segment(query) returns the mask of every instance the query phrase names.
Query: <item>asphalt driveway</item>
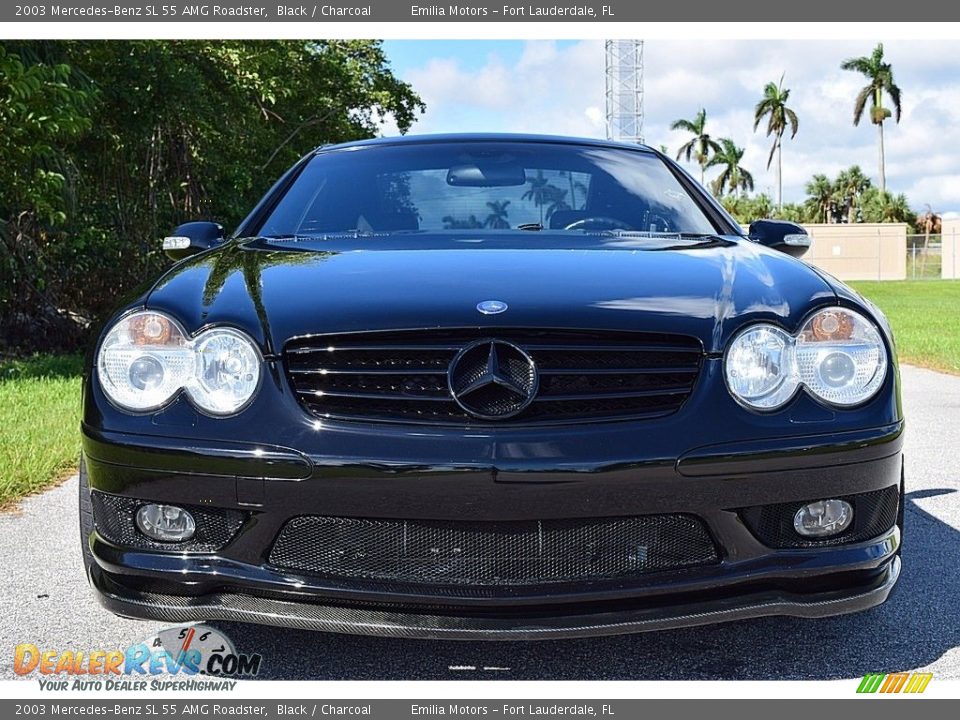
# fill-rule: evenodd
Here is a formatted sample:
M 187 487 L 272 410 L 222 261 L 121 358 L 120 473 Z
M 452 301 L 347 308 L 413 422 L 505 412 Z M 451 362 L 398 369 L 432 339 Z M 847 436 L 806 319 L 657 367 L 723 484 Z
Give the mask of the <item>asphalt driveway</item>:
M 741 679 L 821 679 L 856 678 L 866 673 L 925 669 L 939 678 L 960 678 L 960 621 L 957 609 L 960 592 L 960 386 L 960 378 L 905 366 L 902 371 L 908 430 L 906 445 L 907 493 L 904 568 L 897 591 L 885 605 L 860 614 L 814 621 L 788 618 L 770 618 L 708 627 L 597 639 L 519 643 L 436 642 L 331 635 L 230 623 L 216 623 L 242 652 L 262 654 L 262 674 L 275 679 Z M 0 678 L 14 678 L 11 660 L 15 643 L 30 642 L 46 648 L 103 649 L 121 648 L 154 634 L 163 624 L 120 619 L 100 608 L 88 589 L 82 572 L 77 535 L 76 477 L 63 485 L 23 503 L 19 511 L 0 515 L 0 555 L 3 559 L 3 581 L 0 585 Z

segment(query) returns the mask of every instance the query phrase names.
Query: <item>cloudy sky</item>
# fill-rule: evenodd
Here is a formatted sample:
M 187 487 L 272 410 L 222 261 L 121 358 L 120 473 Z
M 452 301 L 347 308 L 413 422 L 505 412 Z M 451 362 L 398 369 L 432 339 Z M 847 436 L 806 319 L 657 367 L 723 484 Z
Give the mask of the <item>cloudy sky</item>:
M 683 133 L 668 130 L 674 118 L 692 118 L 702 105 L 708 112 L 708 132 L 714 137 L 728 137 L 747 149 L 743 164 L 754 176 L 757 191 L 775 194 L 775 169 L 765 170 L 770 145 L 762 127 L 753 133 L 753 108 L 766 82 L 785 76 L 784 84 L 792 89 L 789 104 L 800 117 L 798 137 L 784 143 L 784 201 L 802 201 L 805 182 L 817 171 L 831 176 L 855 163 L 877 182 L 877 130 L 866 117 L 859 128 L 852 125 L 853 98 L 865 82 L 858 74 L 839 70 L 842 59 L 871 53 L 874 44 L 868 41 L 647 41 L 645 45 L 645 137 L 648 145 L 666 145 L 673 153 L 685 141 Z M 414 86 L 429 107 L 412 132 L 502 131 L 604 136 L 604 62 L 602 41 L 419 41 L 385 41 L 385 48 L 395 72 Z M 888 190 L 905 193 L 916 211 L 929 204 L 940 213 L 960 210 L 960 56 L 953 42 L 887 41 L 884 48 L 903 93 L 901 124 L 885 123 Z

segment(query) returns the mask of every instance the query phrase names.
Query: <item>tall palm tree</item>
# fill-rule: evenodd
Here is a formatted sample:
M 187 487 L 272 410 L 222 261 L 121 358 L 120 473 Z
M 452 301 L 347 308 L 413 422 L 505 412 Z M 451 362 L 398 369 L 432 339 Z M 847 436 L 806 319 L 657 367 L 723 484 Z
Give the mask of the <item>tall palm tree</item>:
M 528 180 L 530 187 L 525 191 L 521 197 L 522 200 L 532 200 L 536 206 L 540 209 L 540 224 L 542 227 L 544 220 L 544 207 L 551 195 L 551 190 L 553 187 L 550 183 L 549 179 L 545 177 L 542 170 L 538 169 L 536 177 Z
M 707 164 L 707 167 L 719 166 L 723 168 L 721 173 L 713 183 L 718 195 L 722 195 L 725 189 L 739 197 L 741 190 L 751 190 L 755 187 L 752 174 L 739 164 L 746 150 L 737 146 L 732 140 L 725 138 L 720 138 L 720 147 Z
M 551 185 L 549 186 L 550 191 L 546 199 L 547 206 L 545 216 L 548 221 L 556 211 L 560 211 L 569 210 L 573 208 L 566 202 L 567 190 L 562 190 Z
M 506 229 L 510 227 L 508 220 L 507 222 L 508 212 L 507 208 L 510 204 L 509 200 L 503 201 L 492 201 L 485 203 L 490 210 L 490 213 L 485 220 L 485 226 L 490 228 L 499 229 Z
M 807 204 L 811 209 L 811 214 L 815 214 L 820 222 L 827 223 L 832 222 L 833 216 L 834 186 L 824 174 L 816 174 L 806 186 L 805 190 L 808 196 Z
M 755 133 L 763 118 L 768 117 L 767 136 L 773 135 L 774 139 L 767 162 L 768 171 L 775 153 L 777 157 L 777 198 L 778 210 L 782 210 L 782 138 L 788 126 L 791 130 L 791 140 L 796 136 L 798 129 L 798 118 L 795 112 L 786 105 L 790 94 L 790 89 L 783 87 L 783 74 L 778 83 L 768 82 L 764 88 L 763 97 L 755 107 L 755 118 L 754 129 Z
M 586 185 L 581 181 L 575 179 L 573 171 L 560 170 L 557 174 L 562 177 L 566 177 L 568 180 L 570 196 L 570 209 L 575 209 L 577 206 L 577 192 L 581 192 L 585 203 L 588 190 Z
M 704 182 L 704 174 L 712 153 L 717 153 L 720 149 L 720 145 L 705 132 L 706 116 L 706 110 L 701 107 L 693 120 L 679 119 L 674 121 L 670 126 L 670 130 L 682 130 L 690 133 L 694 136 L 677 151 L 677 161 L 684 157 L 688 163 L 693 156 L 701 167 L 701 186 Z
M 901 116 L 901 89 L 895 84 L 891 64 L 884 61 L 883 44 L 879 43 L 870 57 L 866 56 L 846 59 L 841 65 L 841 69 L 859 72 L 868 78 L 868 84 L 861 89 L 856 97 L 854 111 L 854 125 L 858 127 L 869 99 L 871 108 L 870 115 L 871 122 L 877 126 L 879 137 L 879 176 L 881 192 L 885 192 L 885 157 L 883 124 L 886 119 L 891 117 L 891 111 L 883 106 L 884 94 L 888 95 L 894 107 L 895 121 L 899 123 Z

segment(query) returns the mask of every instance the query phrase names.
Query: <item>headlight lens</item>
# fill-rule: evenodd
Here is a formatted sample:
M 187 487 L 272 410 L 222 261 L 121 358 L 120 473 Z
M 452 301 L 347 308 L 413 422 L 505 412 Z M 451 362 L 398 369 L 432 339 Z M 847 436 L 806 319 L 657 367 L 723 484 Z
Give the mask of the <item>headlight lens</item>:
M 132 314 L 118 322 L 107 334 L 98 352 L 97 369 L 103 390 L 116 405 L 132 411 L 145 412 L 159 408 L 183 388 L 203 411 L 216 415 L 234 414 L 251 400 L 259 384 L 262 359 L 254 343 L 240 331 L 223 328 L 211 328 L 191 340 L 174 320 L 161 313 L 146 311 Z
M 840 407 L 849 407 L 866 401 L 878 391 L 885 377 L 888 359 L 881 337 L 871 322 L 858 313 L 842 308 L 830 308 L 818 312 L 809 318 L 796 336 L 792 336 L 774 325 L 760 324 L 747 328 L 734 339 L 727 354 L 725 365 L 727 384 L 732 394 L 742 403 L 758 409 L 769 410 L 782 406 L 792 397 L 798 386 L 803 385 L 813 395 L 829 404 Z
M 226 329 L 214 329 L 199 335 L 195 345 L 198 358 L 198 370 L 195 384 L 189 390 L 194 400 L 204 409 L 213 414 L 230 414 L 244 406 L 253 395 L 259 382 L 260 366 L 260 356 L 256 349 L 246 337 L 237 331 Z
M 818 312 L 805 323 L 796 340 L 796 353 L 797 369 L 801 382 L 815 395 L 828 403 L 839 406 L 850 406 L 858 404 L 874 395 L 882 383 L 886 373 L 887 355 L 879 333 L 872 324 L 860 315 L 846 309 L 831 309 Z
M 757 325 L 740 334 L 732 344 L 727 357 L 725 369 L 728 386 L 735 397 L 756 408 L 769 409 L 780 406 L 792 397 L 798 385 L 796 378 L 791 371 L 793 345 L 791 336 L 779 328 L 769 325 Z
M 97 366 L 101 385 L 108 396 L 119 406 L 134 411 L 146 411 L 158 408 L 168 401 L 179 389 L 187 384 L 194 374 L 195 355 L 182 329 L 171 319 L 158 313 L 142 312 L 125 317 L 109 331 L 99 350 Z

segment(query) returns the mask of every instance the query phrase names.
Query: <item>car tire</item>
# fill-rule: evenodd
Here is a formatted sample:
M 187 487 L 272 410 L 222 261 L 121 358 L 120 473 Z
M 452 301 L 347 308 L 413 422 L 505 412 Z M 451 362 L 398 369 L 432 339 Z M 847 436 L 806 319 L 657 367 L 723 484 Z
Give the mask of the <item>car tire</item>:
M 94 528 L 93 512 L 85 462 L 81 456 L 79 471 L 79 489 L 78 496 L 80 544 L 85 573 L 89 578 L 89 572 L 94 562 L 89 543 L 89 538 Z

